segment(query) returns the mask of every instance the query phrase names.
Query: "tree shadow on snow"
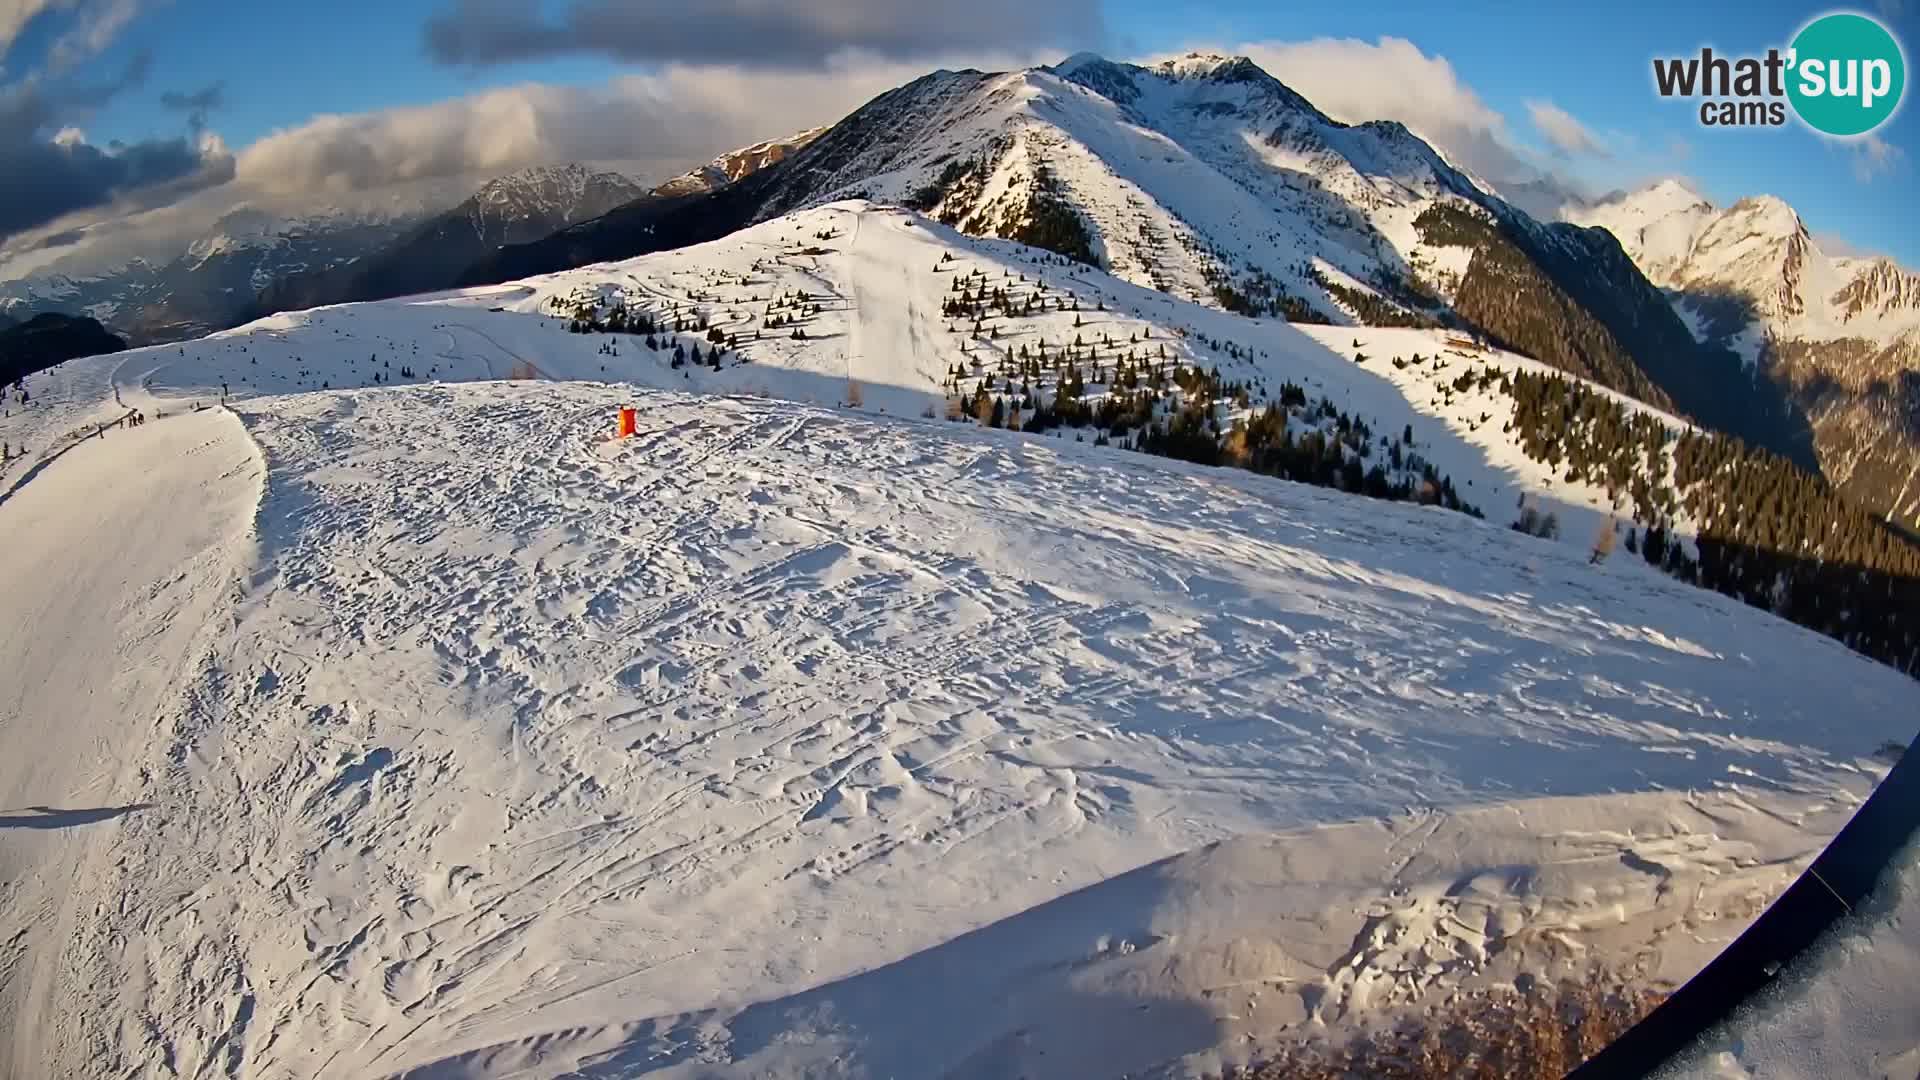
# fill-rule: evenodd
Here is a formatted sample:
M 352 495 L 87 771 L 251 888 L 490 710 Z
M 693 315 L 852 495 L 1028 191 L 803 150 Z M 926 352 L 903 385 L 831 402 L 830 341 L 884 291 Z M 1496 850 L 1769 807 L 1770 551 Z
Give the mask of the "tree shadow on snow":
M 154 804 L 146 803 L 121 806 L 79 809 L 62 809 L 44 806 L 31 807 L 22 812 L 12 812 L 0 816 L 0 830 L 9 829 L 51 830 L 77 827 L 115 819 L 135 812 L 153 808 Z

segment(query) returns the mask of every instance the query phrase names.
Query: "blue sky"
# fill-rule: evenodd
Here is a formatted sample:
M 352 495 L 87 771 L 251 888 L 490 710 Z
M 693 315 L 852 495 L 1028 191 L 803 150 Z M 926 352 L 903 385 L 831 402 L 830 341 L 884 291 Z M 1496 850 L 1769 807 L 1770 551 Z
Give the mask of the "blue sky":
M 1048 25 L 1039 48 L 1061 54 L 1080 43 L 1117 55 L 1153 55 L 1191 47 L 1314 40 L 1404 38 L 1427 57 L 1448 64 L 1459 83 L 1505 121 L 1499 137 L 1528 158 L 1597 190 L 1639 183 L 1658 175 L 1683 174 L 1717 203 L 1760 192 L 1780 195 L 1800 210 L 1815 233 L 1920 266 L 1920 230 L 1914 227 L 1920 110 L 1909 108 L 1876 135 L 1891 149 L 1873 166 L 1860 150 L 1829 144 L 1798 126 L 1747 131 L 1703 129 L 1691 104 L 1659 100 L 1651 91 L 1650 57 L 1693 53 L 1704 43 L 1737 55 L 1783 44 L 1808 18 L 1832 8 L 1800 4 L 1625 4 L 1605 6 L 1386 3 L 1317 5 L 1303 9 L 1247 0 L 1178 5 L 1136 0 L 1081 0 L 1080 8 L 1100 7 L 1101 40 L 1072 41 L 1074 30 Z M 207 125 L 236 152 L 276 129 L 296 128 L 319 114 L 369 112 L 459 98 L 483 89 L 537 83 L 588 88 L 649 66 L 566 50 L 536 58 L 472 66 L 435 62 L 423 44 L 426 23 L 458 0 L 337 0 L 331 5 L 263 4 L 237 0 L 100 0 L 138 13 L 96 53 L 50 82 L 109 83 L 147 56 L 146 77 L 77 124 L 94 145 L 183 134 L 188 118 L 161 105 L 161 94 L 222 84 L 221 106 L 207 116 Z M 8 50 L 0 87 L 23 72 L 45 69 L 52 52 L 83 15 L 56 9 L 29 24 Z M 1531 118 L 1529 106 L 1544 103 L 1563 109 L 1595 136 L 1604 153 L 1560 154 Z M 1910 43 L 1920 41 L 1920 3 L 1885 0 L 1872 9 Z M 511 0 L 464 0 L 477 5 L 511 6 Z M 1007 48 L 1037 44 L 1010 33 Z M 731 63 L 751 69 L 755 58 L 745 52 Z

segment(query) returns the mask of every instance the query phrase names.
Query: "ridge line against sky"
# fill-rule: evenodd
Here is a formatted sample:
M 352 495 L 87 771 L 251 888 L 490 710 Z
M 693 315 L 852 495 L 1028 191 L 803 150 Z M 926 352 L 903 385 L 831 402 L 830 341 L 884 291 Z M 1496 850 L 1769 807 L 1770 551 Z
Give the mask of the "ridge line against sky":
M 450 205 L 487 178 L 538 163 L 603 162 L 656 182 L 732 148 L 835 120 L 875 95 L 939 66 L 1001 69 L 1053 63 L 1084 48 L 1119 58 L 1152 58 L 1197 48 L 1249 56 L 1338 120 L 1399 119 L 1457 162 L 1533 208 L 1568 189 L 1588 196 L 1677 175 L 1720 206 L 1750 194 L 1776 194 L 1798 209 L 1829 253 L 1883 252 L 1920 268 L 1920 230 L 1911 229 L 1920 113 L 1908 108 L 1873 138 L 1844 146 L 1797 128 L 1729 133 L 1701 128 L 1690 104 L 1653 95 L 1649 59 L 1713 46 L 1724 53 L 1763 51 L 1827 8 L 1802 4 L 1616 5 L 1604 12 L 1431 10 L 1410 3 L 1275 14 L 1268 3 L 1223 0 L 1176 14 L 1144 0 L 977 0 L 961 9 L 922 9 L 881 0 L 713 0 L 693 8 L 660 0 L 344 0 L 325 9 L 274 5 L 271 12 L 230 0 L 0 0 L 0 279 L 65 260 L 74 267 L 183 248 L 242 202 L 272 212 L 421 200 Z M 1874 12 L 1908 40 L 1920 40 L 1920 15 L 1903 0 L 1881 0 Z

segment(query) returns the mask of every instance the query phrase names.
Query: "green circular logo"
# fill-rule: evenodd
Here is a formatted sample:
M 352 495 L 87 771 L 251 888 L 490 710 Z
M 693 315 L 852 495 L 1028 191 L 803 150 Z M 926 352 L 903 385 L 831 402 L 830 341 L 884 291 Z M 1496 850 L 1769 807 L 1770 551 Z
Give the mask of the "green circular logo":
M 1788 95 L 1795 111 L 1808 126 L 1829 135 L 1846 137 L 1862 135 L 1880 126 L 1894 114 L 1904 92 L 1905 62 L 1899 43 L 1887 29 L 1872 18 L 1852 13 L 1836 13 L 1813 20 L 1792 41 Z

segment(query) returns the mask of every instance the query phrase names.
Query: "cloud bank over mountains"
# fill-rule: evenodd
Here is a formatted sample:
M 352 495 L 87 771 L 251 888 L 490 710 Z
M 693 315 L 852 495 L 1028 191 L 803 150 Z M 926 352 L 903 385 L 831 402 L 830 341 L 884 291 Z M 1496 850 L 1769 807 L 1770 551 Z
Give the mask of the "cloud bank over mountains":
M 647 182 L 666 179 L 729 149 L 834 121 L 874 96 L 937 67 L 1003 69 L 1044 65 L 1085 47 L 1123 55 L 1096 0 L 989 0 L 932 8 L 877 0 L 719 0 L 692 7 L 663 0 L 574 0 L 556 7 L 527 0 L 448 0 L 420 27 L 420 50 L 432 62 L 473 72 L 574 55 L 632 64 L 633 72 L 593 85 L 515 83 L 427 105 L 313 117 L 231 150 L 217 131 L 228 88 L 219 82 L 153 93 L 143 58 L 96 84 L 75 78 L 71 58 L 101 49 L 138 13 L 141 0 L 0 0 L 0 56 L 38 18 L 59 18 L 64 28 L 35 69 L 0 74 L 0 279 L 49 268 L 78 274 L 178 251 L 239 205 L 274 213 L 377 207 L 420 198 L 450 205 L 488 178 L 533 165 L 580 161 L 621 169 Z M 1589 194 L 1563 174 L 1572 159 L 1601 157 L 1610 147 L 1572 115 L 1544 100 L 1528 104 L 1537 151 L 1448 62 L 1399 37 L 1224 43 L 1216 50 L 1247 55 L 1339 120 L 1397 119 L 1529 211 L 1550 216 L 1565 199 Z M 89 120 L 115 99 L 146 93 L 185 129 L 130 145 L 95 146 L 85 135 Z
M 628 63 L 709 66 L 741 65 L 777 69 L 819 69 L 836 57 L 857 53 L 892 62 L 1007 49 L 1068 49 L 1101 42 L 1106 36 L 1099 0 L 972 0 L 963 4 L 904 4 L 894 0 L 814 0 L 805 3 L 768 0 L 709 0 L 692 6 L 675 0 L 572 0 L 556 20 L 531 0 L 460 0 L 428 21 L 424 34 L 427 54 L 442 64 L 479 66 L 580 54 L 597 55 Z

